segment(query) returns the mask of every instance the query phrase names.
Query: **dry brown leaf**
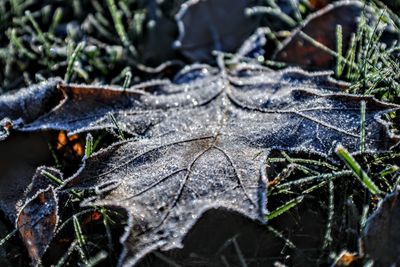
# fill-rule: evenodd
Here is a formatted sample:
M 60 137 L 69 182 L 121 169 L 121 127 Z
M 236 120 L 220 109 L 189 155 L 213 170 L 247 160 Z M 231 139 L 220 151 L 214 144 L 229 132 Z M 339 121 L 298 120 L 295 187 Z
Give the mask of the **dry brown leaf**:
M 245 0 L 190 0 L 183 4 L 176 16 L 179 30 L 179 36 L 176 45 L 180 52 L 186 57 L 193 62 L 215 62 L 215 57 L 210 53 L 214 50 L 226 52 L 235 52 L 247 37 L 248 37 L 254 32 L 258 25 L 258 20 L 254 17 L 245 16 L 245 9 L 253 2 Z
M 48 187 L 46 190 L 38 191 L 36 195 L 25 204 L 18 216 L 16 225 L 21 235 L 23 241 L 28 250 L 28 252 L 34 263 L 36 265 L 40 264 L 41 258 L 53 238 L 58 221 L 58 206 L 56 194 L 52 187 Z
M 273 59 L 279 61 L 297 65 L 307 69 L 333 69 L 336 65 L 336 57 L 307 40 L 307 36 L 322 44 L 331 50 L 336 52 L 337 42 L 336 31 L 337 25 L 342 25 L 342 41 L 345 54 L 350 44 L 351 36 L 356 32 L 359 19 L 364 9 L 364 5 L 358 1 L 341 1 L 327 6 L 319 11 L 314 13 L 307 18 L 300 27 L 293 31 L 291 35 L 275 53 Z

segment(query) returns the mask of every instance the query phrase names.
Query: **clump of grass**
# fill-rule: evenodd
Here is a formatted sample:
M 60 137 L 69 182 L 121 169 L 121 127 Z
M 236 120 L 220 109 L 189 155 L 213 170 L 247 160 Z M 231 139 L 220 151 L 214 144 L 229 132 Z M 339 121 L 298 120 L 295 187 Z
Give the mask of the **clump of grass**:
M 150 5 L 145 1 L 128 0 L 124 1 L 116 1 L 112 0 L 79 2 L 74 0 L 48 2 L 44 3 L 38 0 L 25 1 L 13 0 L 5 0 L 0 2 L 0 31 L 7 34 L 0 34 L 0 89 L 5 91 L 22 87 L 34 82 L 38 77 L 43 78 L 58 76 L 64 77 L 67 82 L 104 83 L 110 84 L 126 68 L 139 71 L 133 78 L 137 80 L 143 79 L 139 65 L 149 63 L 142 53 L 148 53 L 143 45 L 147 43 L 148 22 L 158 23 L 158 16 L 173 21 L 175 11 L 182 1 L 174 1 L 174 3 L 158 2 Z M 171 49 L 164 48 L 165 55 L 177 56 L 171 45 Z M 149 62 L 156 65 L 163 62 Z
M 332 264 L 336 256 L 344 249 L 350 249 L 354 252 L 358 251 L 357 239 L 365 224 L 367 218 L 376 207 L 378 199 L 383 195 L 392 191 L 399 184 L 400 174 L 397 164 L 399 155 L 395 150 L 390 150 L 381 154 L 371 155 L 365 151 L 365 102 L 361 102 L 361 111 L 360 153 L 356 156 L 349 153 L 345 148 L 340 145 L 336 147 L 336 153 L 338 157 L 344 164 L 333 163 L 326 159 L 313 160 L 305 156 L 293 158 L 282 152 L 280 157 L 271 157 L 268 161 L 267 165 L 271 172 L 276 174 L 270 180 L 269 201 L 272 211 L 271 223 L 284 237 L 290 240 L 293 232 L 302 232 L 279 226 L 286 221 L 288 217 L 295 216 L 299 221 L 306 220 L 301 213 L 308 209 L 316 209 L 319 205 L 327 215 L 325 221 L 325 234 L 321 241 L 321 246 L 316 254 L 305 254 L 318 258 L 318 264 Z M 361 18 L 357 31 L 352 38 L 348 51 L 343 51 L 342 28 L 339 24 L 336 31 L 337 43 L 336 52 L 308 36 L 302 36 L 337 59 L 335 74 L 338 79 L 349 81 L 351 85 L 348 91 L 353 94 L 366 95 L 372 95 L 381 100 L 400 104 L 400 44 L 396 42 L 388 42 L 388 36 L 400 36 L 399 19 L 397 15 L 381 8 L 376 14 L 377 20 L 368 22 L 366 15 Z M 387 117 L 398 128 L 397 114 L 393 112 Z M 291 240 L 299 252 L 303 247 L 296 245 L 295 241 Z M 343 229 L 354 233 L 343 234 Z M 360 259 L 367 264 L 368 259 Z M 314 228 L 319 228 L 317 222 Z M 272 166 L 281 166 L 276 169 Z M 345 234 L 345 238 L 339 237 Z
M 299 253 L 306 257 L 315 259 L 314 264 L 331 264 L 340 251 L 347 249 L 354 252 L 358 252 L 358 238 L 365 224 L 366 218 L 376 207 L 380 194 L 391 192 L 398 182 L 400 175 L 396 163 L 400 159 L 400 155 L 391 151 L 373 155 L 365 153 L 354 156 L 346 152 L 344 148 L 339 146 L 336 153 L 343 159 L 343 163 L 334 159 L 298 152 L 273 151 L 267 161 L 267 173 L 269 174 L 270 184 L 268 192 L 269 225 L 281 234 L 284 239 L 288 239 L 296 248 L 292 251 L 286 251 L 288 257 Z M 318 240 L 319 247 L 315 247 L 312 251 L 307 249 L 309 244 L 300 242 L 297 237 L 302 235 L 309 235 Z M 316 234 L 307 230 L 302 224 L 306 224 L 320 233 L 324 231 L 323 235 Z M 318 215 L 319 220 L 309 221 L 308 217 L 314 213 Z M 297 228 L 289 223 L 292 219 L 296 221 Z
M 349 90 L 352 93 L 367 95 L 373 95 L 380 99 L 395 103 L 400 103 L 400 63 L 399 59 L 400 51 L 400 44 L 396 41 L 391 42 L 385 39 L 384 35 L 385 31 L 390 30 L 394 36 L 400 36 L 400 30 L 394 22 L 393 18 L 389 16 L 385 10 L 379 13 L 378 19 L 370 26 L 364 15 L 361 20 L 357 31 L 351 41 L 350 48 L 347 53 L 346 60 L 343 64 L 344 71 L 338 74 L 338 78 L 344 78 L 350 81 L 352 84 Z

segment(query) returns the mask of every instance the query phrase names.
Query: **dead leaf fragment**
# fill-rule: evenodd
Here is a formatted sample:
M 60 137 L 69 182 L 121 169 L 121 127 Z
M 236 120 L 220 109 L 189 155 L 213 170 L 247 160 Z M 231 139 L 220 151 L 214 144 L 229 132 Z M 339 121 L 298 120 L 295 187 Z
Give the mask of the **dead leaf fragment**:
M 214 50 L 229 52 L 234 52 L 238 49 L 245 39 L 251 35 L 258 26 L 258 22 L 256 18 L 245 15 L 245 10 L 251 3 L 251 1 L 243 0 L 190 0 L 183 4 L 176 16 L 176 20 L 179 28 L 179 36 L 176 45 L 180 52 L 186 57 L 193 62 L 215 62 L 215 57 L 210 53 Z
M 35 265 L 40 263 L 42 257 L 54 235 L 58 220 L 58 211 L 56 194 L 52 187 L 48 187 L 45 191 L 40 191 L 30 200 L 24 206 L 18 216 L 17 223 L 16 223 L 24 243 L 28 250 L 28 252 Z
M 400 264 L 400 226 L 399 222 L 400 218 L 400 208 L 399 187 L 394 192 L 386 196 L 380 204 L 378 208 L 368 219 L 362 236 L 364 251 L 368 255 L 373 259 L 376 266 L 391 266 Z
M 356 262 L 359 258 L 360 257 L 356 254 L 358 253 L 352 253 L 346 250 L 342 252 L 337 259 L 334 264 L 334 266 L 350 266 Z
M 308 36 L 332 50 L 336 51 L 337 44 L 336 31 L 337 24 L 342 26 L 342 40 L 344 54 L 349 46 L 352 34 L 356 33 L 359 18 L 362 14 L 364 8 L 364 4 L 358 1 L 341 1 L 327 6 L 312 15 L 304 21 L 303 25 L 296 29 L 286 41 L 284 41 L 283 46 L 276 51 L 273 57 L 274 60 L 295 64 L 307 69 L 333 69 L 336 64 L 336 57 L 310 42 L 307 38 Z
M 78 134 L 76 134 L 68 136 L 66 132 L 61 130 L 58 134 L 56 149 L 66 157 L 70 157 L 74 155 L 81 157 L 83 156 L 83 150 L 84 150 L 81 138 Z

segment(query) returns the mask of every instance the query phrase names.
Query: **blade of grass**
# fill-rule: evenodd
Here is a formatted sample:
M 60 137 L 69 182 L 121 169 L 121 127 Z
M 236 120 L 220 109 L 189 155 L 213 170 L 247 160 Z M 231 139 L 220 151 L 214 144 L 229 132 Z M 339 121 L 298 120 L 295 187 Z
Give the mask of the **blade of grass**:
M 43 170 L 42 169 L 41 174 L 44 176 L 57 184 L 61 186 L 62 185 L 64 185 L 64 181 L 57 177 L 51 173 L 45 170 Z
M 125 138 L 124 134 L 122 130 L 119 126 L 117 121 L 113 114 L 110 113 L 109 115 L 112 121 L 116 128 L 117 128 L 119 137 L 121 140 L 125 140 Z
M 246 267 L 248 266 L 246 262 L 242 252 L 236 239 L 236 238 L 235 236 L 232 240 L 232 243 L 234 247 L 236 253 L 239 259 L 240 263 L 242 267 Z
M 283 234 L 274 228 L 270 226 L 267 226 L 267 229 L 276 236 L 284 241 L 286 246 L 287 246 L 292 249 L 296 249 L 296 247 L 294 243 L 283 235 Z
M 66 83 L 70 82 L 74 69 L 74 64 L 78 57 L 80 53 L 83 48 L 85 43 L 84 42 L 80 42 L 75 48 L 73 52 L 71 54 L 68 60 L 67 69 L 64 79 L 64 80 Z
M 0 247 L 2 246 L 11 238 L 18 232 L 18 228 L 15 229 L 8 234 L 3 238 L 0 241 Z
M 343 55 L 342 46 L 342 27 L 341 25 L 337 25 L 336 30 L 337 52 L 338 56 L 337 58 L 336 71 L 336 76 L 339 77 L 342 75 L 343 71 L 342 58 L 343 58 L 342 53 Z
M 361 167 L 351 154 L 341 145 L 338 145 L 335 150 L 336 154 L 343 160 L 348 167 L 350 169 L 351 169 L 353 173 L 372 194 L 376 195 L 382 193 L 379 189 L 367 174 Z
M 60 22 L 63 16 L 63 11 L 61 7 L 59 7 L 55 10 L 51 24 L 49 28 L 49 32 L 50 34 L 54 34 L 56 29 Z
M 25 48 L 20 39 L 21 38 L 18 38 L 16 33 L 16 29 L 13 28 L 11 31 L 9 38 L 10 38 L 11 44 L 15 46 L 15 47 L 19 52 L 22 56 L 25 56 L 32 60 L 34 60 L 36 59 L 36 55 L 28 50 L 29 49 Z
M 94 141 L 92 151 L 96 151 L 97 147 L 101 144 L 101 142 L 105 136 L 105 133 L 102 134 Z
M 132 72 L 128 69 L 125 74 L 125 77 L 123 87 L 125 89 L 129 88 L 129 87 L 131 83 L 132 76 Z
M 356 57 L 356 53 L 357 43 L 359 31 L 357 31 L 356 35 L 353 35 L 350 42 L 350 46 L 347 52 L 346 58 L 346 62 L 350 62 L 347 64 L 347 63 L 343 65 L 347 65 L 346 79 L 351 81 L 355 68 L 353 67 L 357 64 L 355 63 Z
M 93 151 L 93 137 L 89 132 L 89 135 L 88 133 L 86 137 L 85 152 L 85 158 L 89 158 L 92 155 Z
M 108 253 L 106 251 L 102 250 L 93 257 L 90 258 L 86 264 L 85 267 L 92 267 L 97 265 L 103 261 L 108 257 Z
M 373 38 L 376 37 L 375 34 L 386 10 L 384 10 L 386 9 L 382 10 L 380 15 L 376 23 L 375 24 L 371 34 L 370 35 L 368 40 L 367 41 L 366 47 L 363 52 L 364 52 L 362 55 L 363 58 L 362 69 L 363 76 L 366 77 L 367 70 L 366 69 L 367 61 L 369 57 L 368 54 L 370 50 L 371 45 L 372 45 L 376 44 L 378 40 Z
M 362 154 L 365 150 L 365 121 L 366 107 L 366 103 L 363 99 L 363 101 L 361 101 L 361 123 L 360 140 L 360 151 Z
M 77 247 L 81 257 L 85 264 L 85 266 L 88 262 L 86 254 L 84 250 L 86 244 L 86 240 L 84 236 L 78 219 L 77 216 L 73 215 L 73 223 L 75 235 L 75 237 L 78 243 L 78 245 Z
M 130 42 L 127 36 L 127 34 L 124 26 L 122 22 L 121 14 L 118 10 L 114 0 L 107 0 L 107 5 L 112 17 L 114 24 L 114 26 L 121 41 L 124 46 L 128 48 L 132 55 L 136 57 L 137 56 L 137 52 L 133 45 Z
M 153 255 L 167 264 L 172 267 L 182 267 L 182 266 L 178 264 L 168 257 L 163 254 L 159 252 L 155 251 L 154 253 L 153 251 Z
M 338 168 L 332 165 L 327 162 L 320 160 L 316 160 L 299 158 L 295 158 L 291 157 L 291 161 L 294 163 L 303 164 L 309 164 L 317 166 L 324 167 L 328 168 L 332 170 L 338 170 Z M 270 158 L 269 157 L 268 162 L 272 163 L 279 162 L 284 162 L 287 160 L 284 158 Z
M 335 51 L 331 49 L 315 39 L 304 32 L 302 31 L 299 32 L 299 33 L 302 38 L 309 42 L 313 45 L 319 48 L 327 53 L 332 56 L 338 58 L 340 57 L 342 61 L 349 65 L 354 65 L 355 68 L 358 69 L 358 66 L 355 64 L 350 63 L 352 62 L 346 61 L 348 60 L 341 55 L 340 55 Z
M 61 257 L 58 261 L 55 267 L 61 267 L 65 266 L 65 264 L 68 258 L 76 248 L 77 244 L 78 245 L 76 240 L 74 241 L 73 241 L 67 250 Z
M 290 0 L 289 3 L 290 4 L 292 9 L 294 12 L 294 16 L 299 23 L 303 21 L 299 8 L 298 3 L 299 5 L 298 1 L 292 0 Z
M 112 240 L 112 232 L 110 227 L 110 223 L 113 223 L 109 216 L 108 215 L 108 210 L 104 208 L 100 208 L 99 212 L 102 214 L 103 218 L 103 220 L 102 220 L 106 233 L 108 241 L 108 246 L 109 256 L 114 255 L 114 248 Z
M 399 168 L 397 165 L 394 165 L 390 166 L 386 168 L 379 173 L 379 176 L 383 177 L 396 172 L 400 169 Z
M 64 185 L 64 181 L 61 179 L 57 177 L 51 173 L 45 170 L 42 170 L 41 172 L 41 176 L 42 175 L 54 182 L 60 186 Z M 82 198 L 81 194 L 74 190 L 69 191 L 76 197 L 79 199 L 83 199 Z
M 289 188 L 293 186 L 302 185 L 307 183 L 320 181 L 323 180 L 328 180 L 346 176 L 351 174 L 352 172 L 353 171 L 349 171 L 345 170 L 346 171 L 343 171 L 328 173 L 312 176 L 305 177 L 297 180 L 292 181 L 276 186 L 276 189 L 280 190 L 283 189 Z
M 273 211 L 269 213 L 266 217 L 267 222 L 268 221 L 275 218 L 279 216 L 296 206 L 300 203 L 301 203 L 304 198 L 304 196 L 300 196 L 287 202 Z
M 362 231 L 363 230 L 368 218 L 368 217 L 369 206 L 368 205 L 364 205 L 363 210 L 362 208 L 362 213 L 360 217 L 360 231 Z
M 333 240 L 332 235 L 332 225 L 334 214 L 334 207 L 335 203 L 334 194 L 334 184 L 332 180 L 331 179 L 328 183 L 329 194 L 328 203 L 328 215 L 326 227 L 326 231 L 324 237 L 323 245 L 322 247 L 323 249 L 327 249 L 331 244 Z

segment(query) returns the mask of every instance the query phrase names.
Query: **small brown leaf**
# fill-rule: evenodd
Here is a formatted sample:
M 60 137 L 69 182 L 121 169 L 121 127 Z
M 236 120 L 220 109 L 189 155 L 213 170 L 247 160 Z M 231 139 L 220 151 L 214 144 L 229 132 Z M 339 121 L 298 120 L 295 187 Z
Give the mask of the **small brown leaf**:
M 347 51 L 352 34 L 356 32 L 358 21 L 364 9 L 364 5 L 358 1 L 344 1 L 330 5 L 311 15 L 308 19 L 304 21 L 303 25 L 294 31 L 288 39 L 284 42 L 282 47 L 276 51 L 273 57 L 275 60 L 295 64 L 307 69 L 334 69 L 336 62 L 336 57 L 328 53 L 323 49 L 311 43 L 306 37 L 308 36 L 332 50 L 336 52 L 336 47 L 337 39 L 335 34 L 337 25 L 342 25 L 342 34 L 343 52 Z
M 16 223 L 24 243 L 28 250 L 30 256 L 35 265 L 40 263 L 42 257 L 54 235 L 58 220 L 57 199 L 56 194 L 51 186 L 46 189 L 46 190 L 38 192 L 32 199 L 27 202 L 20 212 Z
M 96 211 L 94 211 L 92 212 L 83 219 L 82 225 L 86 225 L 100 220 L 104 217 L 103 216 L 100 212 Z
M 213 62 L 216 58 L 210 53 L 214 50 L 229 52 L 235 52 L 247 37 L 248 37 L 254 32 L 258 25 L 258 20 L 253 17 L 245 16 L 245 9 L 252 2 L 245 0 L 191 0 L 183 4 L 176 16 L 179 30 L 179 37 L 175 44 L 183 55 L 193 62 Z
M 348 251 L 344 250 L 339 256 L 334 265 L 335 266 L 349 266 L 355 263 L 359 258 L 357 254 L 358 253 L 352 253 Z
M 56 148 L 62 155 L 63 153 L 65 158 L 69 157 L 74 156 L 82 157 L 83 155 L 84 148 L 83 147 L 83 141 L 78 134 L 75 134 L 68 136 L 66 132 L 64 131 L 60 131 L 58 135 Z

